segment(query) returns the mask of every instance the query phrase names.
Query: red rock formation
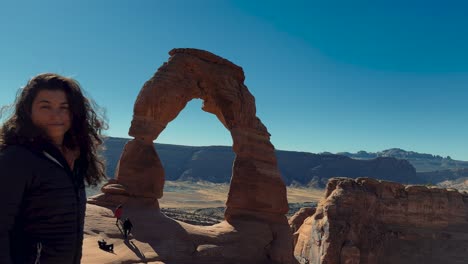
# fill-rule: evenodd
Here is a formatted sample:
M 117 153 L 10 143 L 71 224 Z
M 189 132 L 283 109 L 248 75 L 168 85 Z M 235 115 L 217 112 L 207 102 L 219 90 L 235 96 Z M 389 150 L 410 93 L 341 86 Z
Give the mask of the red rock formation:
M 305 207 L 303 208 L 302 208 L 292 216 L 291 217 L 288 221 L 290 228 L 291 232 L 293 235 L 293 244 L 295 245 L 297 242 L 299 234 L 298 230 L 302 225 L 305 219 L 306 219 L 315 213 L 316 209 L 316 207 Z
M 288 212 L 286 189 L 279 172 L 273 145 L 270 141 L 270 135 L 256 114 L 255 99 L 244 84 L 244 73 L 240 67 L 220 57 L 205 51 L 192 49 L 175 49 L 170 52 L 171 58 L 160 67 L 153 77 L 145 83 L 139 94 L 134 106 L 134 114 L 129 133 L 134 139 L 127 143 L 120 159 L 115 180 L 102 188 L 103 194 L 92 199 L 93 203 L 99 204 L 121 202 L 125 197 L 144 198 L 148 203 L 158 207 L 157 199 L 163 197 L 164 171 L 154 146 L 153 142 L 171 121 L 177 116 L 190 100 L 197 98 L 203 99 L 203 110 L 215 115 L 231 134 L 233 141 L 233 150 L 236 155 L 234 162 L 230 188 L 226 204 L 225 219 L 230 222 L 239 219 L 248 219 L 268 222 L 275 238 L 270 245 L 269 254 L 272 260 L 282 263 L 288 263 L 292 258 L 292 239 L 285 214 Z
M 303 224 L 304 220 L 314 214 L 316 210 L 316 207 L 306 207 L 302 208 L 293 215 L 288 221 L 289 224 L 291 228 L 292 233 L 296 232 L 300 227 Z
M 468 195 L 460 193 L 453 189 L 430 188 L 423 186 L 405 186 L 398 183 L 386 182 L 368 178 L 359 178 L 355 180 L 346 178 L 334 178 L 329 181 L 325 197 L 319 204 L 314 215 L 306 219 L 298 231 L 299 235 L 295 247 L 294 254 L 297 260 L 302 263 L 366 263 L 370 264 L 375 263 L 463 263 L 467 261 L 468 235 Z

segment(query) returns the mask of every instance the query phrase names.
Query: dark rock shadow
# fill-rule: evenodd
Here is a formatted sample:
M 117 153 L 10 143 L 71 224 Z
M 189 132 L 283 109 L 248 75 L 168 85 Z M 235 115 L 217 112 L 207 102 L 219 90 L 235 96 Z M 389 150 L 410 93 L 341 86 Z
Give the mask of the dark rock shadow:
M 146 257 L 144 255 L 133 242 L 134 241 L 126 240 L 125 239 L 124 243 L 129 249 L 133 251 L 138 258 L 143 262 L 147 262 Z
M 132 229 L 132 235 L 134 239 L 148 244 L 159 255 L 158 260 L 162 260 L 168 263 L 173 263 L 170 261 L 175 261 L 174 263 L 192 263 L 193 258 L 193 254 L 196 250 L 196 245 L 194 244 L 186 230 L 175 220 L 166 216 L 159 211 L 154 211 L 146 217 L 145 221 L 140 221 L 135 217 L 131 218 L 134 225 Z M 141 259 L 142 254 L 134 251 Z M 189 262 L 185 262 L 185 260 L 190 260 Z

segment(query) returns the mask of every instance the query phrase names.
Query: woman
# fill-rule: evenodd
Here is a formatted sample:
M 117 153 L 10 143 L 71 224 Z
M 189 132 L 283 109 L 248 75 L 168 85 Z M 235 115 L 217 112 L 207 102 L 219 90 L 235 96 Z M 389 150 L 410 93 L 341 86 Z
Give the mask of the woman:
M 29 81 L 18 96 L 11 116 L 4 123 L 0 130 L 0 178 L 2 182 L 0 196 L 3 208 L 0 218 L 0 263 L 80 263 L 82 251 L 83 229 L 86 204 L 84 181 L 90 185 L 95 185 L 105 178 L 104 164 L 98 155 L 98 150 L 102 143 L 101 132 L 105 127 L 103 119 L 98 116 L 91 103 L 83 94 L 79 85 L 75 80 L 51 73 L 37 75 Z

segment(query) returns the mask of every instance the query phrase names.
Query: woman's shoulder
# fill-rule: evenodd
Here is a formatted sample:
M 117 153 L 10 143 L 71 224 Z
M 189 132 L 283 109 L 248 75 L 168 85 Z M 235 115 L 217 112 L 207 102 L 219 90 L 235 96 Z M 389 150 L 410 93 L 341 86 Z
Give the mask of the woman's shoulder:
M 15 161 L 22 161 L 32 159 L 36 157 L 36 156 L 33 152 L 33 151 L 24 146 L 20 145 L 12 145 L 4 147 L 0 151 L 0 160 Z
M 3 147 L 0 151 L 1 154 L 6 155 L 27 154 L 25 153 L 31 152 L 28 148 L 22 145 L 10 145 Z
M 11 178 L 8 182 L 21 182 L 26 179 L 28 179 L 32 172 L 37 167 L 38 161 L 37 163 L 38 158 L 29 150 L 25 147 L 17 145 L 12 145 L 2 149 L 0 152 L 0 170 L 1 174 L 10 175 L 17 175 Z

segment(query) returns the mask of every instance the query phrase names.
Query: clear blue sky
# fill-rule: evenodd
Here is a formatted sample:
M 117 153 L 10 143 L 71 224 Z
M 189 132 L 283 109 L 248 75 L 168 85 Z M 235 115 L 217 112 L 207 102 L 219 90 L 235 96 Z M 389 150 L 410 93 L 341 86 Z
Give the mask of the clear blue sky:
M 169 49 L 186 47 L 204 49 L 226 58 L 245 69 L 245 83 L 256 99 L 258 116 L 272 135 L 271 140 L 277 149 L 313 152 L 376 151 L 394 147 L 468 160 L 468 28 L 467 3 L 450 1 L 235 1 L 211 0 L 161 1 L 153 0 L 123 1 L 111 0 L 59 1 L 45 0 L 41 1 L 1 1 L 0 6 L 0 106 L 11 103 L 18 88 L 24 85 L 30 77 L 42 72 L 55 72 L 76 78 L 91 97 L 106 110 L 110 125 L 107 135 L 126 138 L 131 119 L 133 104 L 141 87 L 168 58 Z M 187 145 L 232 145 L 231 136 L 214 116 L 201 111 L 201 100 L 193 100 L 159 137 L 156 142 Z

